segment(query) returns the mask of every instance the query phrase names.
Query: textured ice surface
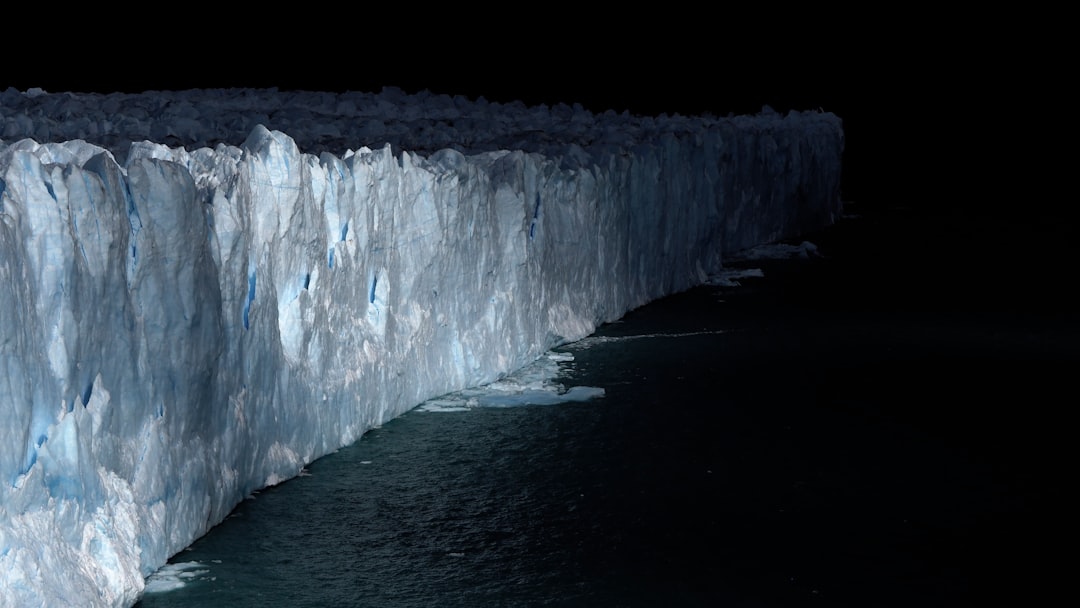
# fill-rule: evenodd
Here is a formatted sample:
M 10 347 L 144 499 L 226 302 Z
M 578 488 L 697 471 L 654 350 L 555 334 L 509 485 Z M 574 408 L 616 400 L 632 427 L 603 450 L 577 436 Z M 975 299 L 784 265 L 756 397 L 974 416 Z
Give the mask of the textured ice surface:
M 644 119 L 572 109 L 469 103 L 457 98 L 327 95 L 298 101 L 257 91 L 190 92 L 153 97 L 25 94 L 9 90 L 0 95 L 0 283 L 0 404 L 0 606 L 126 606 L 136 602 L 148 575 L 226 516 L 245 495 L 299 474 L 306 464 L 430 398 L 491 382 L 653 299 L 702 283 L 722 268 L 723 255 L 825 226 L 838 217 L 842 131 L 838 117 L 821 113 L 763 114 L 757 117 Z M 454 127 L 425 141 L 426 153 L 402 151 L 421 125 L 434 135 L 440 122 Z M 336 144 L 315 156 L 313 140 Z M 262 125 L 287 124 L 294 137 Z M 210 133 L 214 125 L 243 129 Z

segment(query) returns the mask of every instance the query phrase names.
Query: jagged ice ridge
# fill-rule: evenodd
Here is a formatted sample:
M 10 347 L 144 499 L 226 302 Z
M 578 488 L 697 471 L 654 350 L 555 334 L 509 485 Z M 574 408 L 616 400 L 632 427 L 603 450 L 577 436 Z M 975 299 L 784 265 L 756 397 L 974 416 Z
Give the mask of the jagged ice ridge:
M 297 475 L 303 466 L 432 397 L 490 382 L 656 298 L 701 284 L 721 268 L 724 255 L 826 226 L 839 217 L 842 124 L 832 113 L 807 112 L 733 117 L 594 115 L 578 107 L 503 105 L 433 95 L 292 93 L 234 90 L 96 96 L 7 90 L 0 97 L 0 282 L 0 381 L 0 606 L 129 606 L 138 600 L 148 575 L 219 522 L 249 493 Z

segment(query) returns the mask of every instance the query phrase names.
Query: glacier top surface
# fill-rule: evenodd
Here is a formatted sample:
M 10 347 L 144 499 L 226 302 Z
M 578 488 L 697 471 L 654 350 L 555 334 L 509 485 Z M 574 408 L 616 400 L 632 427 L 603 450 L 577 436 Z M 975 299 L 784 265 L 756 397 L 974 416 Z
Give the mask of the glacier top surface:
M 693 133 L 710 124 L 726 123 L 735 128 L 769 129 L 787 121 L 798 121 L 803 129 L 837 120 L 834 115 L 817 111 L 777 113 L 766 107 L 756 116 L 640 116 L 610 111 L 596 115 L 578 105 L 528 106 L 519 101 L 506 104 L 426 92 L 411 94 L 389 87 L 377 93 L 351 92 L 341 93 L 240 88 L 124 93 L 52 93 L 37 89 L 22 91 L 10 88 L 0 93 L 0 141 L 9 144 L 25 138 L 41 143 L 83 140 L 111 151 L 122 163 L 132 143 L 147 141 L 190 150 L 219 145 L 240 145 L 257 125 L 289 134 L 302 152 L 341 154 L 364 147 L 375 149 L 390 145 L 396 153 L 404 150 L 424 154 L 450 148 L 467 155 L 498 150 L 518 150 L 559 156 L 571 145 L 587 148 L 625 149 L 664 133 Z

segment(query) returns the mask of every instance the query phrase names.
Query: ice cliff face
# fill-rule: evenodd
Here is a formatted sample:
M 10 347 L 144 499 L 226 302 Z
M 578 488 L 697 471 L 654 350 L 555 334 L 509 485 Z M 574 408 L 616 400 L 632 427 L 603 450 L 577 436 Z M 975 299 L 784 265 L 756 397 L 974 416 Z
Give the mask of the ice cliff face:
M 131 144 L 121 165 L 112 151 L 83 141 L 0 140 L 0 282 L 0 446 L 0 606 L 131 605 L 142 591 L 143 578 L 222 519 L 250 492 L 295 476 L 305 464 L 359 438 L 365 431 L 434 396 L 493 380 L 651 300 L 695 285 L 720 268 L 723 254 L 827 225 L 839 214 L 841 123 L 833 114 L 798 113 L 696 122 L 642 139 L 549 146 L 547 153 L 503 150 L 468 154 L 447 148 L 424 156 L 386 146 L 337 155 L 303 153 L 288 135 L 256 125 L 242 145 L 185 150 L 147 142 Z

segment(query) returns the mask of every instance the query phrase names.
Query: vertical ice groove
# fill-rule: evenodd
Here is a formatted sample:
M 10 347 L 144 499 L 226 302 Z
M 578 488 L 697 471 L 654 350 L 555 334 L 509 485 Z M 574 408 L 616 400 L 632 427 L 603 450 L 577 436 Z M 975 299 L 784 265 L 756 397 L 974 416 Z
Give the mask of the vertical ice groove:
M 249 268 L 247 279 L 247 293 L 242 313 L 243 323 L 245 329 L 249 329 L 249 317 L 251 304 L 254 302 L 256 293 L 256 269 L 253 261 Z
M 538 222 L 540 212 L 541 200 L 539 192 L 537 191 L 535 203 L 529 230 L 529 236 L 530 240 L 534 239 L 536 226 Z
M 0 144 L 0 278 L 20 289 L 0 291 L 0 472 L 0 586 L 19 580 L 15 605 L 43 604 L 129 606 L 136 602 L 146 576 L 225 517 L 250 491 L 292 477 L 306 463 L 357 439 L 371 427 L 435 396 L 495 379 L 639 305 L 699 283 L 724 253 L 819 227 L 834 220 L 839 204 L 840 124 L 834 116 L 770 116 L 709 122 L 696 135 L 659 133 L 615 149 L 572 145 L 542 153 L 441 151 L 428 158 L 391 148 L 361 149 L 344 157 L 307 155 L 287 134 L 256 126 L 242 146 L 188 151 L 146 142 L 132 147 L 122 168 L 110 154 L 85 142 Z

